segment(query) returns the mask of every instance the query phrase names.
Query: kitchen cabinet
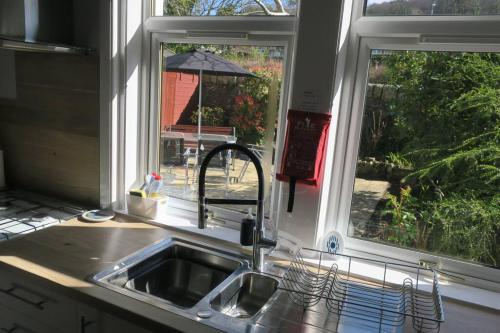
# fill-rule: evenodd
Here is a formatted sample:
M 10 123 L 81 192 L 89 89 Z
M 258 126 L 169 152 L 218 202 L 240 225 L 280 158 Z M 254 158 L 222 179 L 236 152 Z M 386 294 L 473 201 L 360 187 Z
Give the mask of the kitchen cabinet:
M 74 328 L 74 332 L 81 333 L 94 333 L 107 332 L 102 330 L 101 329 L 101 314 L 98 309 L 94 308 L 82 303 L 77 303 L 77 314 L 75 323 Z
M 71 298 L 55 290 L 51 285 L 20 271 L 16 272 L 0 267 L 0 325 L 0 332 L 5 333 L 113 333 L 118 332 L 153 333 L 149 331 L 109 313 L 103 312 L 94 307 Z
M 73 328 L 75 314 L 76 304 L 73 300 L 58 294 L 53 291 L 45 285 L 35 280 L 26 274 L 20 274 L 13 271 L 2 269 L 2 273 L 0 277 L 0 305 L 4 308 L 8 308 L 11 312 L 15 312 L 15 318 L 26 318 L 26 320 L 17 321 L 11 324 L 24 325 L 32 322 L 41 325 L 35 332 L 45 332 L 42 328 L 48 327 L 52 332 L 71 332 Z M 10 320 L 10 313 L 4 313 L 3 310 L 0 314 L 1 320 Z
M 0 316 L 0 332 L 5 333 L 48 333 L 50 332 L 55 333 L 64 333 L 64 331 L 57 330 L 41 323 L 26 315 L 21 313 L 2 306 Z
M 145 333 L 153 333 L 153 331 L 148 330 L 129 322 L 122 319 L 111 314 L 103 313 L 101 317 L 100 328 L 100 332 L 106 333 L 119 332 L 124 332 Z M 166 329 L 161 331 L 163 333 L 170 332 Z M 85 333 L 95 333 L 93 332 L 89 332 L 85 331 Z

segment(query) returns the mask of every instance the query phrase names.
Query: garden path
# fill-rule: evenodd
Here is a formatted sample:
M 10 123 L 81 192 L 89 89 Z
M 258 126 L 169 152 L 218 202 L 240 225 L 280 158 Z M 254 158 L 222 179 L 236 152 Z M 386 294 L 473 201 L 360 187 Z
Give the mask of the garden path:
M 352 228 L 364 231 L 367 223 L 370 219 L 378 204 L 384 198 L 390 187 L 390 183 L 386 181 L 373 180 L 369 180 L 361 178 L 356 178 L 353 197 L 351 207 L 351 223 L 349 226 L 350 231 L 349 234 L 359 234 L 359 232 L 353 232 Z

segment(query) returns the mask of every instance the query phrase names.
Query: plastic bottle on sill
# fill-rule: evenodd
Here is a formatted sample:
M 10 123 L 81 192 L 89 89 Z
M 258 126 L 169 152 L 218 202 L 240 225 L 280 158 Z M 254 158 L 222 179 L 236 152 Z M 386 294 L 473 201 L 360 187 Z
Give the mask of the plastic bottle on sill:
M 163 184 L 162 183 L 162 179 L 160 175 L 155 174 L 153 179 L 150 184 L 147 191 L 149 199 L 150 198 L 156 198 L 160 197 L 160 193 L 159 192 Z

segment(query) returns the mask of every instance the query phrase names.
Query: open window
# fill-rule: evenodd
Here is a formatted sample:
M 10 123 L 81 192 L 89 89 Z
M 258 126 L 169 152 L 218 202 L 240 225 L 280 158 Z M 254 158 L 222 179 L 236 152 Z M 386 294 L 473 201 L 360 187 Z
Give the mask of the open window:
M 192 14 L 181 21 L 166 17 L 150 19 L 145 25 L 151 29 L 151 43 L 150 84 L 149 169 L 159 172 L 163 179 L 162 193 L 169 197 L 169 207 L 190 213 L 197 211 L 199 168 L 203 159 L 212 148 L 225 143 L 239 143 L 250 149 L 261 161 L 265 175 L 265 216 L 267 220 L 274 220 L 276 215 L 274 204 L 278 192 L 274 183 L 276 149 L 281 137 L 282 111 L 286 106 L 294 18 L 268 16 L 250 17 L 243 15 L 229 19 Z M 206 184 L 207 196 L 222 198 L 246 199 L 257 197 L 257 177 L 255 168 L 250 160 L 234 151 L 228 151 L 213 159 L 207 171 Z M 223 223 L 227 226 L 237 228 L 248 207 L 231 205 L 209 206 L 211 221 Z M 261 33 L 252 32 L 257 25 L 268 30 Z M 173 15 L 166 6 L 162 12 L 166 15 Z

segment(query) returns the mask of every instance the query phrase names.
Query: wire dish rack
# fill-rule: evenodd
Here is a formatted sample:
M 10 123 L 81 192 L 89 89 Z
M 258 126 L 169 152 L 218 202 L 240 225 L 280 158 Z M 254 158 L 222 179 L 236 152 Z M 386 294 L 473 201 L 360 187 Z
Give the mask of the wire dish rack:
M 411 326 L 418 332 L 439 332 L 440 325 L 444 320 L 444 315 L 437 274 L 431 269 L 409 264 L 392 263 L 324 252 L 312 249 L 302 248 L 297 254 L 285 273 L 281 278 L 280 289 L 286 291 L 293 302 L 305 310 L 324 305 L 329 312 L 336 314 L 339 318 L 346 317 L 371 325 L 371 331 L 386 332 L 395 332 L 402 328 L 407 320 L 411 320 Z M 367 280 L 366 275 L 371 275 Z

